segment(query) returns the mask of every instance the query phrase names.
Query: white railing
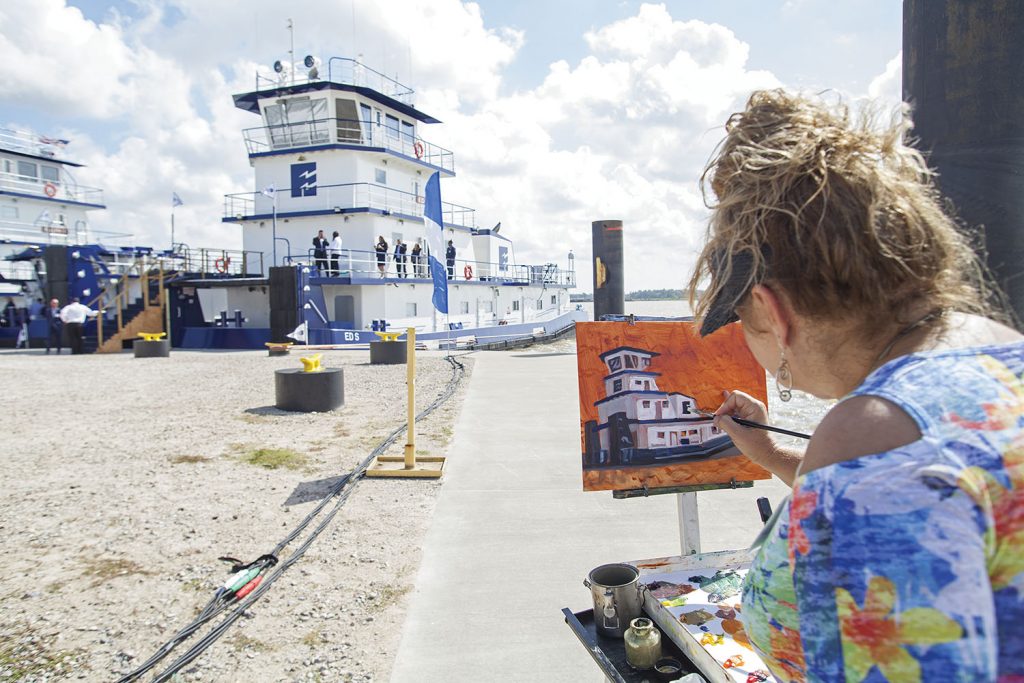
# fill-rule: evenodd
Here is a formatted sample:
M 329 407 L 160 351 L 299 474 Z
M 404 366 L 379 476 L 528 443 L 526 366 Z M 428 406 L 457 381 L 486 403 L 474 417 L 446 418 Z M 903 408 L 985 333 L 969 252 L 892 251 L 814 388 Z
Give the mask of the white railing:
M 348 209 L 373 209 L 388 213 L 417 217 L 423 214 L 423 197 L 410 193 L 370 183 L 354 183 L 335 185 L 320 185 L 315 188 L 316 195 L 292 197 L 290 188 L 276 190 L 277 214 L 295 211 L 333 211 L 339 213 Z M 253 216 L 270 216 L 274 207 L 274 199 L 260 192 L 225 195 L 224 218 L 244 219 Z M 471 228 L 475 227 L 475 209 L 444 202 L 442 206 L 442 219 L 445 224 Z
M 56 139 L 38 135 L 32 132 L 4 128 L 0 128 L 0 148 L 8 150 L 57 160 L 58 151 L 68 144 L 67 140 Z
M 451 151 L 395 128 L 374 122 L 349 119 L 320 119 L 309 121 L 246 129 L 243 133 L 249 155 L 267 152 L 335 143 L 385 149 L 454 172 L 454 156 Z
M 293 85 L 301 85 L 326 81 L 339 84 L 366 87 L 412 107 L 414 91 L 407 86 L 350 58 L 331 57 L 328 61 L 326 74 L 321 73 L 322 64 L 315 69 L 307 71 L 301 77 L 302 67 L 294 64 L 290 68 L 286 65 L 284 71 L 272 77 L 256 74 L 256 91 L 272 90 Z
M 12 173 L 0 172 L 0 190 L 4 190 L 46 198 L 79 202 L 93 204 L 103 204 L 103 191 L 98 188 L 88 187 L 65 181 L 52 181 L 22 176 Z
M 38 244 L 75 244 L 98 243 L 109 245 L 128 241 L 133 234 L 93 229 L 83 220 L 77 221 L 75 225 L 68 226 L 56 223 L 52 215 L 50 220 L 37 220 L 33 223 L 0 219 L 0 240 Z
M 575 286 L 575 272 L 558 268 L 555 264 L 535 265 L 521 265 L 465 259 L 456 259 L 452 267 L 445 266 L 449 273 L 449 280 L 456 284 L 472 281 L 498 284 L 547 285 L 560 285 Z M 431 279 L 426 249 L 421 253 L 418 262 L 413 261 L 413 255 L 407 251 L 404 262 L 397 260 L 392 250 L 380 259 L 375 251 L 343 249 L 338 261 L 339 271 L 337 277 Z M 334 276 L 332 262 L 329 257 L 326 262 L 318 263 L 311 249 L 306 254 L 288 254 L 283 261 L 290 265 L 302 265 L 317 269 L 317 274 L 321 276 Z

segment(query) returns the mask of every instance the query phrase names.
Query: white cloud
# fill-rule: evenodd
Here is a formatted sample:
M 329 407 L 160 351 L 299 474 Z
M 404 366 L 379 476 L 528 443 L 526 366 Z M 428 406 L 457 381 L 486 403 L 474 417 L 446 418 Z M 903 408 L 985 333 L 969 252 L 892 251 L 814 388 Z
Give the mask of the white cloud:
M 868 96 L 877 99 L 885 106 L 890 108 L 900 103 L 902 99 L 902 50 L 888 62 L 883 72 L 871 80 L 868 89 Z
M 176 190 L 187 203 L 176 210 L 178 233 L 194 246 L 241 245 L 237 228 L 220 224 L 224 194 L 256 190 L 240 133 L 259 119 L 234 107 L 230 95 L 252 89 L 256 68 L 284 57 L 288 47 L 287 17 L 296 17 L 296 54 L 363 56 L 365 63 L 417 88 L 417 106 L 447 123 L 421 130 L 428 140 L 454 150 L 459 177 L 444 183 L 445 200 L 477 208 L 478 224 L 488 228 L 500 219 L 521 263 L 564 262 L 569 249 L 574 249 L 582 290 L 590 289 L 590 221 L 618 217 L 626 222 L 627 288 L 683 286 L 704 229 L 705 213 L 696 182 L 729 114 L 740 108 L 752 89 L 781 85 L 770 72 L 749 68 L 749 47 L 723 25 L 674 19 L 664 5 L 643 4 L 634 16 L 595 28 L 583 36 L 591 54 L 575 63 L 556 61 L 534 88 L 502 96 L 502 75 L 528 37 L 520 31 L 488 26 L 475 2 L 390 0 L 377 2 L 297 0 L 284 8 L 277 1 L 138 0 L 139 17 L 112 15 L 102 23 L 89 21 L 62 0 L 7 0 L 0 8 L 0 85 L 6 95 L 42 112 L 67 111 L 61 135 L 74 141 L 68 152 L 90 166 L 78 174 L 80 181 L 105 188 L 109 210 L 94 217 L 99 227 L 137 234 L 141 243 L 167 243 L 171 192 Z M 877 79 L 879 92 L 887 88 L 884 74 Z

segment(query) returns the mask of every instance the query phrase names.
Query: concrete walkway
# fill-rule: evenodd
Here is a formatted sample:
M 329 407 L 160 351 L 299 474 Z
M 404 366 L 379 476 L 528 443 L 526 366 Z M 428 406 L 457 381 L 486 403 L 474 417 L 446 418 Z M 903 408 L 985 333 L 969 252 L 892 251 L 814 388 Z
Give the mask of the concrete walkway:
M 397 683 L 446 681 L 601 681 L 600 672 L 562 619 L 562 606 L 577 611 L 591 607 L 590 594 L 581 582 L 591 568 L 606 563 L 679 554 L 676 495 L 662 495 L 644 499 L 614 500 L 610 492 L 581 492 L 579 420 L 575 354 L 483 352 L 476 355 L 476 365 L 456 429 L 444 483 L 425 542 L 424 553 L 391 680 Z M 761 526 L 754 499 L 765 494 L 776 506 L 788 489 L 775 480 L 756 484 L 755 488 L 699 493 L 703 552 L 748 546 Z

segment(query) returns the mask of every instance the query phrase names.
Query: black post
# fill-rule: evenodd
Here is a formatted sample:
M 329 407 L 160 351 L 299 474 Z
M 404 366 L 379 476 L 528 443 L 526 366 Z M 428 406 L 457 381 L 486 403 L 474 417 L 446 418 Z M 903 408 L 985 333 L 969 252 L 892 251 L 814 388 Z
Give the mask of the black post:
M 1024 67 L 1024 2 L 977 0 L 903 0 L 903 98 L 912 105 L 918 147 L 928 155 L 929 165 L 937 170 L 939 190 L 952 201 L 960 218 L 968 227 L 983 228 L 988 265 L 1020 320 L 1024 320 Z
M 270 321 L 271 332 L 270 337 L 271 342 L 286 342 L 293 341 L 286 336 L 295 330 L 299 320 L 298 297 L 298 276 L 297 267 L 293 266 L 270 267 L 269 276 Z
M 592 237 L 594 261 L 593 265 L 594 311 L 594 320 L 600 320 L 603 315 L 625 315 L 624 294 L 624 272 L 623 225 L 621 220 L 592 221 Z

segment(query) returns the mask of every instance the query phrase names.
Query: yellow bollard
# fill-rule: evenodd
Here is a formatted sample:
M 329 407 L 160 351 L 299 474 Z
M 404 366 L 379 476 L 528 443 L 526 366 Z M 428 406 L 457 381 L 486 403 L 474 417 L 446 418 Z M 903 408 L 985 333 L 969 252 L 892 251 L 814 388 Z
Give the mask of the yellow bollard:
M 307 373 L 316 372 L 320 372 L 324 369 L 321 364 L 322 354 L 315 354 L 311 356 L 301 357 L 300 360 L 303 365 L 303 372 Z
M 144 341 L 150 342 L 155 341 L 159 341 L 166 336 L 165 332 L 154 333 L 150 333 L 140 332 L 139 335 L 142 339 Z

